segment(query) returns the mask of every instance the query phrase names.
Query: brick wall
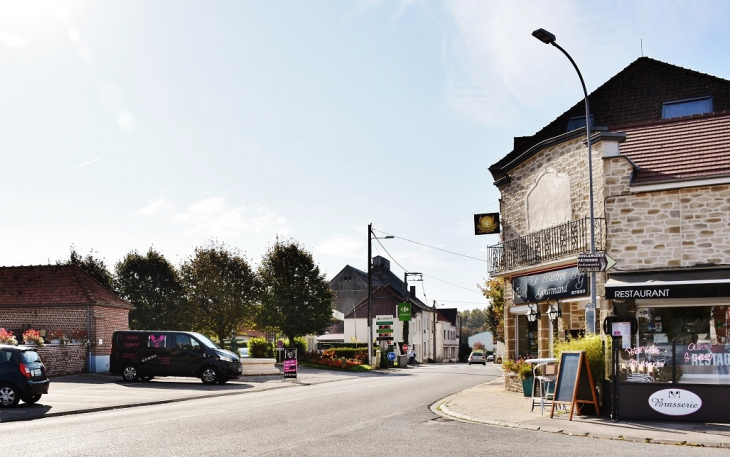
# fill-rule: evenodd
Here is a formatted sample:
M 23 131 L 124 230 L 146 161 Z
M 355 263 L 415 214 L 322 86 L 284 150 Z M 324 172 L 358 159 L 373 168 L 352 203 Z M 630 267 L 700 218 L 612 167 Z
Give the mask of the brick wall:
M 129 328 L 128 321 L 128 310 L 124 309 L 96 306 L 92 306 L 92 333 L 94 336 L 92 343 L 91 356 L 102 355 L 110 355 L 111 351 L 112 335 L 115 330 L 125 330 Z M 103 341 L 99 346 L 99 339 Z
M 38 347 L 37 350 L 46 368 L 47 374 L 50 377 L 63 375 L 84 373 L 87 372 L 87 356 L 88 348 L 82 344 L 70 344 L 65 346 L 59 345 L 47 345 L 43 347 Z
M 20 330 L 28 326 L 36 330 L 49 330 L 60 329 L 68 331 L 77 330 L 87 330 L 87 313 L 86 306 L 54 306 L 52 307 L 34 307 L 12 308 L 2 308 L 2 312 L 0 312 L 0 327 L 10 330 Z M 22 332 L 17 332 L 16 337 L 20 344 L 22 341 Z

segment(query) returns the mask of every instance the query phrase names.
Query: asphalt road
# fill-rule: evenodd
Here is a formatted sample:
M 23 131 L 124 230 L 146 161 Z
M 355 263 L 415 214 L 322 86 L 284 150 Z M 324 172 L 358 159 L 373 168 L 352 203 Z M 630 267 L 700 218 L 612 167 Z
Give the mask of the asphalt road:
M 382 376 L 367 376 L 326 383 L 153 405 L 0 424 L 0 455 L 67 456 L 123 455 L 128 456 L 190 456 L 209 455 L 282 456 L 415 455 L 434 456 L 457 455 L 537 455 L 583 456 L 592 453 L 646 457 L 647 454 L 680 455 L 727 455 L 728 451 L 600 440 L 488 426 L 446 419 L 433 413 L 429 408 L 434 402 L 453 393 L 500 376 L 495 367 L 456 365 L 430 365 Z

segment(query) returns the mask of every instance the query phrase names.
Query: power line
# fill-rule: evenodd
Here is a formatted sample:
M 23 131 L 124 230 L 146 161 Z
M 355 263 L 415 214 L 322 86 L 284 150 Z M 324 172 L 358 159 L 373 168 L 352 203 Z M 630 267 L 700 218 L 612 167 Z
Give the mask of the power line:
M 485 259 L 482 259 L 458 253 L 444 249 L 432 246 L 422 243 L 407 239 L 385 232 L 381 230 L 374 229 L 372 230 L 377 231 L 388 236 L 392 236 L 395 238 L 403 240 L 408 242 L 426 247 L 455 255 L 483 262 L 489 262 Z
M 473 292 L 480 293 L 480 291 L 457 285 L 429 275 L 424 274 L 424 276 L 431 278 L 436 280 L 450 285 L 454 287 L 460 288 L 465 290 Z
M 406 272 L 410 271 L 408 270 L 401 265 L 387 250 L 382 244 L 378 238 L 374 238 L 383 249 L 386 253 L 391 259 L 394 262 L 402 269 Z
M 472 214 L 468 214 L 464 216 L 449 222 L 436 226 L 424 229 L 408 232 L 405 233 L 417 233 L 425 231 L 431 230 L 452 224 L 452 223 L 457 222 L 465 218 L 472 216 Z M 500 201 L 495 201 L 484 207 L 483 207 L 476 211 L 477 212 L 481 211 L 489 207 L 490 207 L 499 202 Z

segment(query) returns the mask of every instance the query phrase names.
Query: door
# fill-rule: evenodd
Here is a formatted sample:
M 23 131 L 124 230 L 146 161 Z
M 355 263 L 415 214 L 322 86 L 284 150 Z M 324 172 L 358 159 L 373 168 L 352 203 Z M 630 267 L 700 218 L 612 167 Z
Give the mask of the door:
M 197 376 L 199 371 L 202 366 L 204 359 L 204 349 L 196 339 L 187 334 L 179 333 L 175 335 L 171 350 L 172 360 L 172 367 L 173 375 L 180 376 Z
M 162 332 L 159 333 L 151 332 L 145 336 L 139 352 L 138 361 L 138 371 L 141 376 L 165 376 L 170 374 L 171 361 L 170 357 L 169 340 L 170 334 Z

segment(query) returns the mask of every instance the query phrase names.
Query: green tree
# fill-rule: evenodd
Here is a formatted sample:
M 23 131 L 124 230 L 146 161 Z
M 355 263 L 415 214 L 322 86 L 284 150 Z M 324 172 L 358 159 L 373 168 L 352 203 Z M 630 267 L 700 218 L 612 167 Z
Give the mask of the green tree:
M 79 266 L 81 269 L 107 288 L 115 292 L 112 275 L 106 265 L 104 260 L 97 257 L 98 253 L 92 249 L 86 256 L 81 255 L 77 250 L 76 246 L 72 244 L 69 259 L 56 261 L 58 265 L 67 265 L 71 264 Z
M 502 278 L 491 278 L 486 281 L 484 286 L 479 285 L 483 294 L 491 304 L 486 313 L 486 328 L 500 341 L 504 342 L 504 282 Z
M 250 322 L 258 295 L 258 281 L 246 258 L 237 251 L 212 240 L 208 246 L 195 248 L 195 254 L 181 265 L 180 276 L 187 302 L 187 314 L 193 330 L 217 336 L 222 345 L 223 340 L 229 338 L 233 330 Z
M 135 251 L 130 252 L 119 262 L 115 266 L 115 284 L 120 296 L 132 303 L 136 308 L 129 313 L 130 329 L 186 330 L 190 328 L 190 322 L 186 322 L 185 316 L 189 314 L 185 308 L 179 275 L 174 266 L 166 260 L 163 255 L 151 248 L 144 256 Z
M 262 286 L 261 300 L 257 316 L 257 322 L 260 329 L 275 329 L 286 335 L 290 342 L 299 337 L 311 334 L 323 334 L 331 324 L 334 296 L 325 277 L 314 262 L 312 255 L 294 240 L 280 241 L 277 236 L 276 242 L 270 246 L 264 255 L 258 271 Z

